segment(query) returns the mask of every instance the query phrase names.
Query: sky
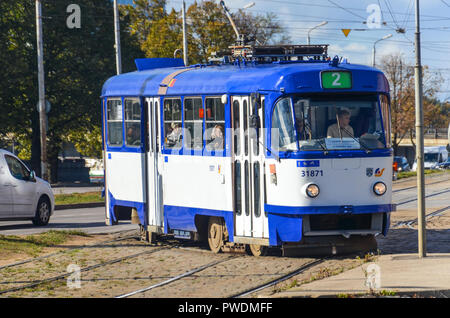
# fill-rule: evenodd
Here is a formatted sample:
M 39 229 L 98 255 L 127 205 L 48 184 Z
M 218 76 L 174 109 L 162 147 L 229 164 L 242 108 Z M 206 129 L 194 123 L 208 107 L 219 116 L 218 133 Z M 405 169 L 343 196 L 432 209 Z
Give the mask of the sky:
M 409 64 L 415 65 L 415 0 L 308 0 L 224 0 L 230 11 L 234 12 L 248 4 L 254 2 L 254 6 L 245 10 L 254 14 L 275 13 L 291 39 L 291 44 L 306 44 L 308 30 L 324 21 L 328 21 L 326 25 L 316 28 L 310 32 L 311 44 L 329 44 L 328 54 L 332 57 L 336 55 L 346 57 L 350 63 L 372 65 L 372 51 L 375 42 L 392 33 L 390 38 L 376 42 L 376 63 L 379 64 L 383 56 L 397 52 L 402 53 Z M 431 71 L 437 71 L 441 73 L 443 80 L 437 97 L 442 101 L 450 101 L 450 0 L 421 0 L 420 5 L 420 26 L 422 65 L 427 65 Z M 182 0 L 167 0 L 167 9 L 181 10 Z M 346 37 L 341 29 L 350 29 L 350 33 Z M 196 0 L 185 0 L 187 7 Z M 119 3 L 128 3 L 132 0 L 119 0 Z M 396 31 L 400 29 L 405 29 L 404 34 Z

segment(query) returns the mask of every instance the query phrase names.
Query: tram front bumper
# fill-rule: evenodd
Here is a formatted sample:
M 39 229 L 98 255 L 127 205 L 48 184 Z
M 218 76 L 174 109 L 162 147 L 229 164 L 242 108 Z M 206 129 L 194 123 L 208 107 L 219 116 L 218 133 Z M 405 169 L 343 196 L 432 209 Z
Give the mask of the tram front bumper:
M 355 206 L 346 205 L 342 206 L 306 207 L 285 207 L 265 205 L 266 211 L 268 212 L 269 234 L 269 244 L 272 246 L 279 246 L 283 243 L 290 242 L 300 242 L 304 236 L 322 236 L 341 235 L 347 238 L 353 235 L 371 235 L 379 233 L 386 235 L 389 228 L 390 216 L 390 212 L 395 211 L 396 207 L 392 204 L 385 205 Z

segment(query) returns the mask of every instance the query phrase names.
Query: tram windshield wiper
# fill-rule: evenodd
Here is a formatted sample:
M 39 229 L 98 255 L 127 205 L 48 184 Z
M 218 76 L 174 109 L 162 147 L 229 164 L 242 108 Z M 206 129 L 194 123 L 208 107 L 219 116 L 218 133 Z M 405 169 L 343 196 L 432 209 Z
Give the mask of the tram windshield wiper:
M 325 142 L 321 139 L 316 139 L 318 143 L 324 152 L 324 154 L 328 154 L 328 148 L 326 146 Z M 306 128 L 312 133 L 312 129 L 308 121 L 306 119 L 304 122 Z
M 371 149 L 366 146 L 359 138 L 359 140 L 353 136 L 354 135 L 350 133 L 346 128 L 343 127 L 339 128 L 346 132 L 348 136 L 349 136 L 360 144 L 361 148 L 362 146 L 366 152 L 369 153 L 371 152 Z

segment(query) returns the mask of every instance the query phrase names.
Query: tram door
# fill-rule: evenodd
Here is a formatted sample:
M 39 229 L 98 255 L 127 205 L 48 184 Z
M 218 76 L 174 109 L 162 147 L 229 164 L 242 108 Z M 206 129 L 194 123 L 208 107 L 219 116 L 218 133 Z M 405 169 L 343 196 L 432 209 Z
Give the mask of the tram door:
M 256 136 L 256 131 L 250 128 L 250 117 L 255 111 L 251 105 L 249 96 L 232 96 L 232 103 L 233 143 L 234 200 L 235 230 L 235 235 L 239 236 L 254 237 L 263 237 L 264 222 L 263 217 L 262 192 L 263 171 L 260 146 Z
M 156 98 L 147 98 L 146 101 L 148 118 L 147 122 L 148 140 L 147 167 L 147 194 L 148 216 L 148 223 L 152 232 L 161 232 L 163 225 L 162 185 L 162 177 L 160 173 L 161 159 L 160 130 L 160 100 L 157 96 Z

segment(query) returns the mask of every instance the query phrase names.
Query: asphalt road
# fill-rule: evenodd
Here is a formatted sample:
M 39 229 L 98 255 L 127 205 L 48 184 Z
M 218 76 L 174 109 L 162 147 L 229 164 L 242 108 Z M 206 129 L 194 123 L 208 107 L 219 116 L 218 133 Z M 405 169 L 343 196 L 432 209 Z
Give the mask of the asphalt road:
M 110 233 L 126 230 L 138 229 L 137 225 L 133 224 L 129 221 L 121 221 L 119 225 L 111 226 L 105 226 L 105 207 L 97 207 L 95 208 L 88 208 L 61 210 L 56 210 L 52 216 L 48 225 L 40 227 L 34 226 L 31 221 L 22 221 L 0 222 L 0 234 L 7 235 L 35 234 L 51 230 L 69 230 L 74 229 L 82 231 L 89 234 Z
M 97 207 L 95 208 L 88 208 L 59 210 L 55 211 L 48 225 L 43 227 L 36 227 L 32 225 L 31 221 L 22 221 L 0 222 L 0 234 L 7 235 L 33 234 L 52 230 L 60 230 L 77 229 L 91 234 L 98 233 L 112 233 L 124 230 L 138 229 L 137 225 L 131 224 L 130 221 L 121 221 L 117 226 L 105 226 L 105 207 Z M 426 187 L 426 195 L 433 195 L 426 199 L 426 208 L 439 207 L 448 207 L 450 204 L 450 181 L 449 174 L 431 178 L 427 178 L 427 182 L 433 183 Z M 417 191 L 414 178 L 405 182 L 399 182 L 394 185 L 393 202 L 399 204 L 397 209 L 417 209 Z M 397 191 L 404 188 L 409 188 L 409 189 Z

